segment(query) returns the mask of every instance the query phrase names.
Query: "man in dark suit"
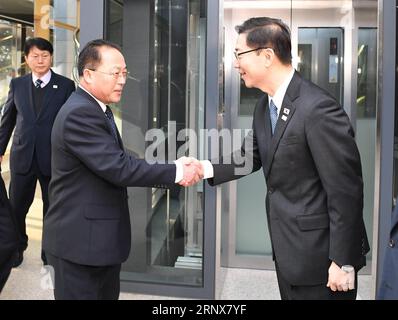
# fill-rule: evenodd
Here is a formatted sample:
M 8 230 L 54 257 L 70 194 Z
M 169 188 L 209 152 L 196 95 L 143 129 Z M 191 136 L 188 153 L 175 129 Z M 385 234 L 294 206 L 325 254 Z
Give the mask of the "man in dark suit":
M 267 184 L 266 206 L 268 222 L 281 299 L 356 299 L 356 273 L 348 273 L 341 268 L 344 264 L 354 268 L 356 272 L 365 265 L 365 255 L 369 248 L 363 220 L 363 186 L 360 157 L 348 116 L 343 109 L 329 94 L 312 83 L 303 79 L 292 67 L 290 31 L 282 21 L 265 17 L 251 18 L 237 27 L 238 37 L 235 52 L 235 65 L 247 87 L 260 88 L 265 94 L 258 102 L 255 109 L 252 132 L 247 136 L 239 155 L 246 158 L 245 166 L 250 165 L 251 169 L 244 174 L 235 160 L 230 164 L 212 164 L 208 161 L 202 161 L 205 178 L 211 178 L 208 183 L 215 185 L 236 179 L 262 168 Z
M 391 224 L 390 239 L 385 253 L 383 269 L 381 277 L 380 286 L 377 295 L 377 299 L 390 300 L 398 300 L 398 204 L 393 211 L 392 215 Z
M 55 299 L 118 299 L 120 287 L 119 275 L 121 264 L 129 255 L 131 239 L 129 215 L 126 186 L 157 187 L 166 187 L 178 182 L 183 185 L 199 181 L 201 175 L 200 170 L 183 159 L 171 164 L 149 164 L 144 160 L 136 159 L 124 151 L 122 141 L 115 124 L 109 104 L 119 102 L 128 73 L 123 55 L 117 46 L 105 40 L 93 40 L 86 45 L 79 54 L 78 70 L 80 78 L 79 88 L 71 96 L 57 115 L 52 134 L 52 177 L 49 188 L 50 206 L 44 221 L 43 244 L 49 264 L 55 268 Z
M 8 197 L 4 182 L 0 175 L 0 294 L 8 278 L 12 268 L 15 255 L 18 251 L 20 240 L 19 235 L 17 231 L 16 225 L 15 218 L 11 213 L 11 208 Z
M 7 100 L 3 108 L 0 127 L 0 162 L 5 152 L 12 133 L 15 127 L 10 157 L 10 170 L 11 176 L 9 194 L 12 212 L 16 219 L 21 238 L 18 256 L 14 264 L 15 268 L 23 262 L 23 251 L 27 248 L 28 238 L 26 231 L 25 219 L 34 198 L 37 180 L 39 181 L 41 187 L 43 204 L 43 217 L 48 209 L 48 188 L 51 172 L 51 148 L 50 137 L 54 120 L 59 110 L 75 88 L 74 82 L 56 73 L 51 70 L 53 48 L 50 42 L 42 38 L 31 38 L 26 41 L 24 51 L 25 59 L 32 72 L 22 77 L 12 79 Z M 45 255 L 42 251 L 42 261 L 46 263 Z

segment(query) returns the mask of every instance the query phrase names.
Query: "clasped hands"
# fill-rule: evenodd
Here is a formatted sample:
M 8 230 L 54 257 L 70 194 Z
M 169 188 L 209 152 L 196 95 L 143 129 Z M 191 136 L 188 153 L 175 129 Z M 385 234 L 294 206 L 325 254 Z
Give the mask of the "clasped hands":
M 197 183 L 202 179 L 203 179 L 204 174 L 204 170 L 202 165 L 200 161 L 192 157 L 182 157 L 177 160 L 177 162 L 180 162 L 183 166 L 183 178 L 177 183 L 185 187 L 191 186 Z

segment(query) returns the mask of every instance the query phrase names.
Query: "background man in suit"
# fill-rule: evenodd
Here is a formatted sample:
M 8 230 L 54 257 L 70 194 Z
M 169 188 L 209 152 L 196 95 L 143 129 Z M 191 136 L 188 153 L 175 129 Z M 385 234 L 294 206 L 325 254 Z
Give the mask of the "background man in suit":
M 357 272 L 365 263 L 365 255 L 369 248 L 363 220 L 363 185 L 360 158 L 349 119 L 342 107 L 326 92 L 297 74 L 291 64 L 291 47 L 290 32 L 287 26 L 279 20 L 265 17 L 251 18 L 237 27 L 238 37 L 235 52 L 235 66 L 247 86 L 261 89 L 265 94 L 258 102 L 254 111 L 253 130 L 247 137 L 240 153 L 252 164 L 252 172 L 263 169 L 268 191 L 266 198 L 267 216 L 281 299 L 356 299 L 356 290 L 347 290 L 354 286 L 354 273 L 348 274 L 340 268 L 344 265 L 352 265 Z M 241 173 L 237 174 L 238 164 L 212 164 L 208 161 L 203 161 L 205 179 L 210 177 L 209 184 L 214 185 L 242 177 Z
M 381 278 L 380 285 L 377 295 L 377 299 L 394 300 L 398 300 L 398 204 L 393 211 L 392 215 L 391 224 L 390 239 L 385 253 L 383 269 Z
M 56 73 L 51 70 L 53 48 L 50 42 L 42 38 L 32 38 L 27 40 L 24 49 L 25 59 L 32 72 L 22 77 L 12 79 L 7 100 L 2 111 L 0 130 L 0 162 L 5 152 L 12 133 L 15 127 L 10 157 L 10 170 L 11 176 L 9 194 L 12 212 L 15 215 L 22 241 L 14 264 L 14 268 L 23 262 L 23 251 L 27 248 L 28 238 L 26 231 L 25 219 L 34 198 L 37 180 L 39 181 L 41 187 L 43 204 L 43 217 L 46 213 L 48 208 L 48 188 L 51 172 L 51 151 L 50 138 L 54 119 L 61 107 L 75 89 L 74 82 Z M 42 260 L 45 265 L 46 259 L 42 251 Z
M 202 175 L 194 165 L 189 165 L 189 159 L 180 159 L 174 164 L 149 164 L 144 160 L 136 159 L 124 151 L 122 141 L 115 124 L 109 104 L 119 102 L 128 73 L 123 55 L 117 46 L 105 40 L 93 40 L 84 47 L 79 55 L 78 70 L 80 78 L 80 86 L 61 109 L 55 121 L 52 136 L 52 179 L 49 187 L 50 207 L 44 221 L 43 245 L 50 265 L 54 266 L 55 276 L 55 299 L 117 299 L 120 291 L 119 276 L 121 264 L 129 255 L 131 240 L 126 186 L 163 187 L 177 183 L 184 184 L 198 182 Z

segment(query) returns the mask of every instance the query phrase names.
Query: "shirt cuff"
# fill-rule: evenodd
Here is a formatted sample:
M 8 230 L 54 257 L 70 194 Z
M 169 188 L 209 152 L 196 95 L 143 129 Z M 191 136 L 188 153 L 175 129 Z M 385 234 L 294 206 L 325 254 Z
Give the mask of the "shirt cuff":
M 176 166 L 176 172 L 175 183 L 176 183 L 180 182 L 183 178 L 183 173 L 184 175 L 183 169 L 183 165 L 182 163 L 178 161 L 174 161 L 174 162 Z
M 199 162 L 202 164 L 204 176 L 203 179 L 213 178 L 214 176 L 214 171 L 213 166 L 209 160 L 203 160 Z

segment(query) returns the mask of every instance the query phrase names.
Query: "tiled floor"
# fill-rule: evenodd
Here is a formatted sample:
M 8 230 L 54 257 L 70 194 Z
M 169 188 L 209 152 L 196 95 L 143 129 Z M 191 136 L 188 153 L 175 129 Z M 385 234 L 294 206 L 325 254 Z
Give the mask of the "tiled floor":
M 0 300 L 28 300 L 32 299 L 39 300 L 49 300 L 53 299 L 53 294 L 49 286 L 48 270 L 42 268 L 40 256 L 40 250 L 42 223 L 41 213 L 42 209 L 42 204 L 40 196 L 40 192 L 37 192 L 34 202 L 27 217 L 27 227 L 29 238 L 29 244 L 28 248 L 25 252 L 24 260 L 21 266 L 13 270 L 7 283 L 0 296 Z M 230 300 L 276 300 L 280 299 L 275 272 L 271 271 L 246 269 L 223 268 L 224 282 L 221 289 L 221 299 Z M 358 299 L 372 299 L 371 286 L 371 276 L 360 276 L 359 282 Z M 120 296 L 122 300 L 132 300 L 172 299 L 178 299 L 170 297 L 135 294 L 122 292 Z

